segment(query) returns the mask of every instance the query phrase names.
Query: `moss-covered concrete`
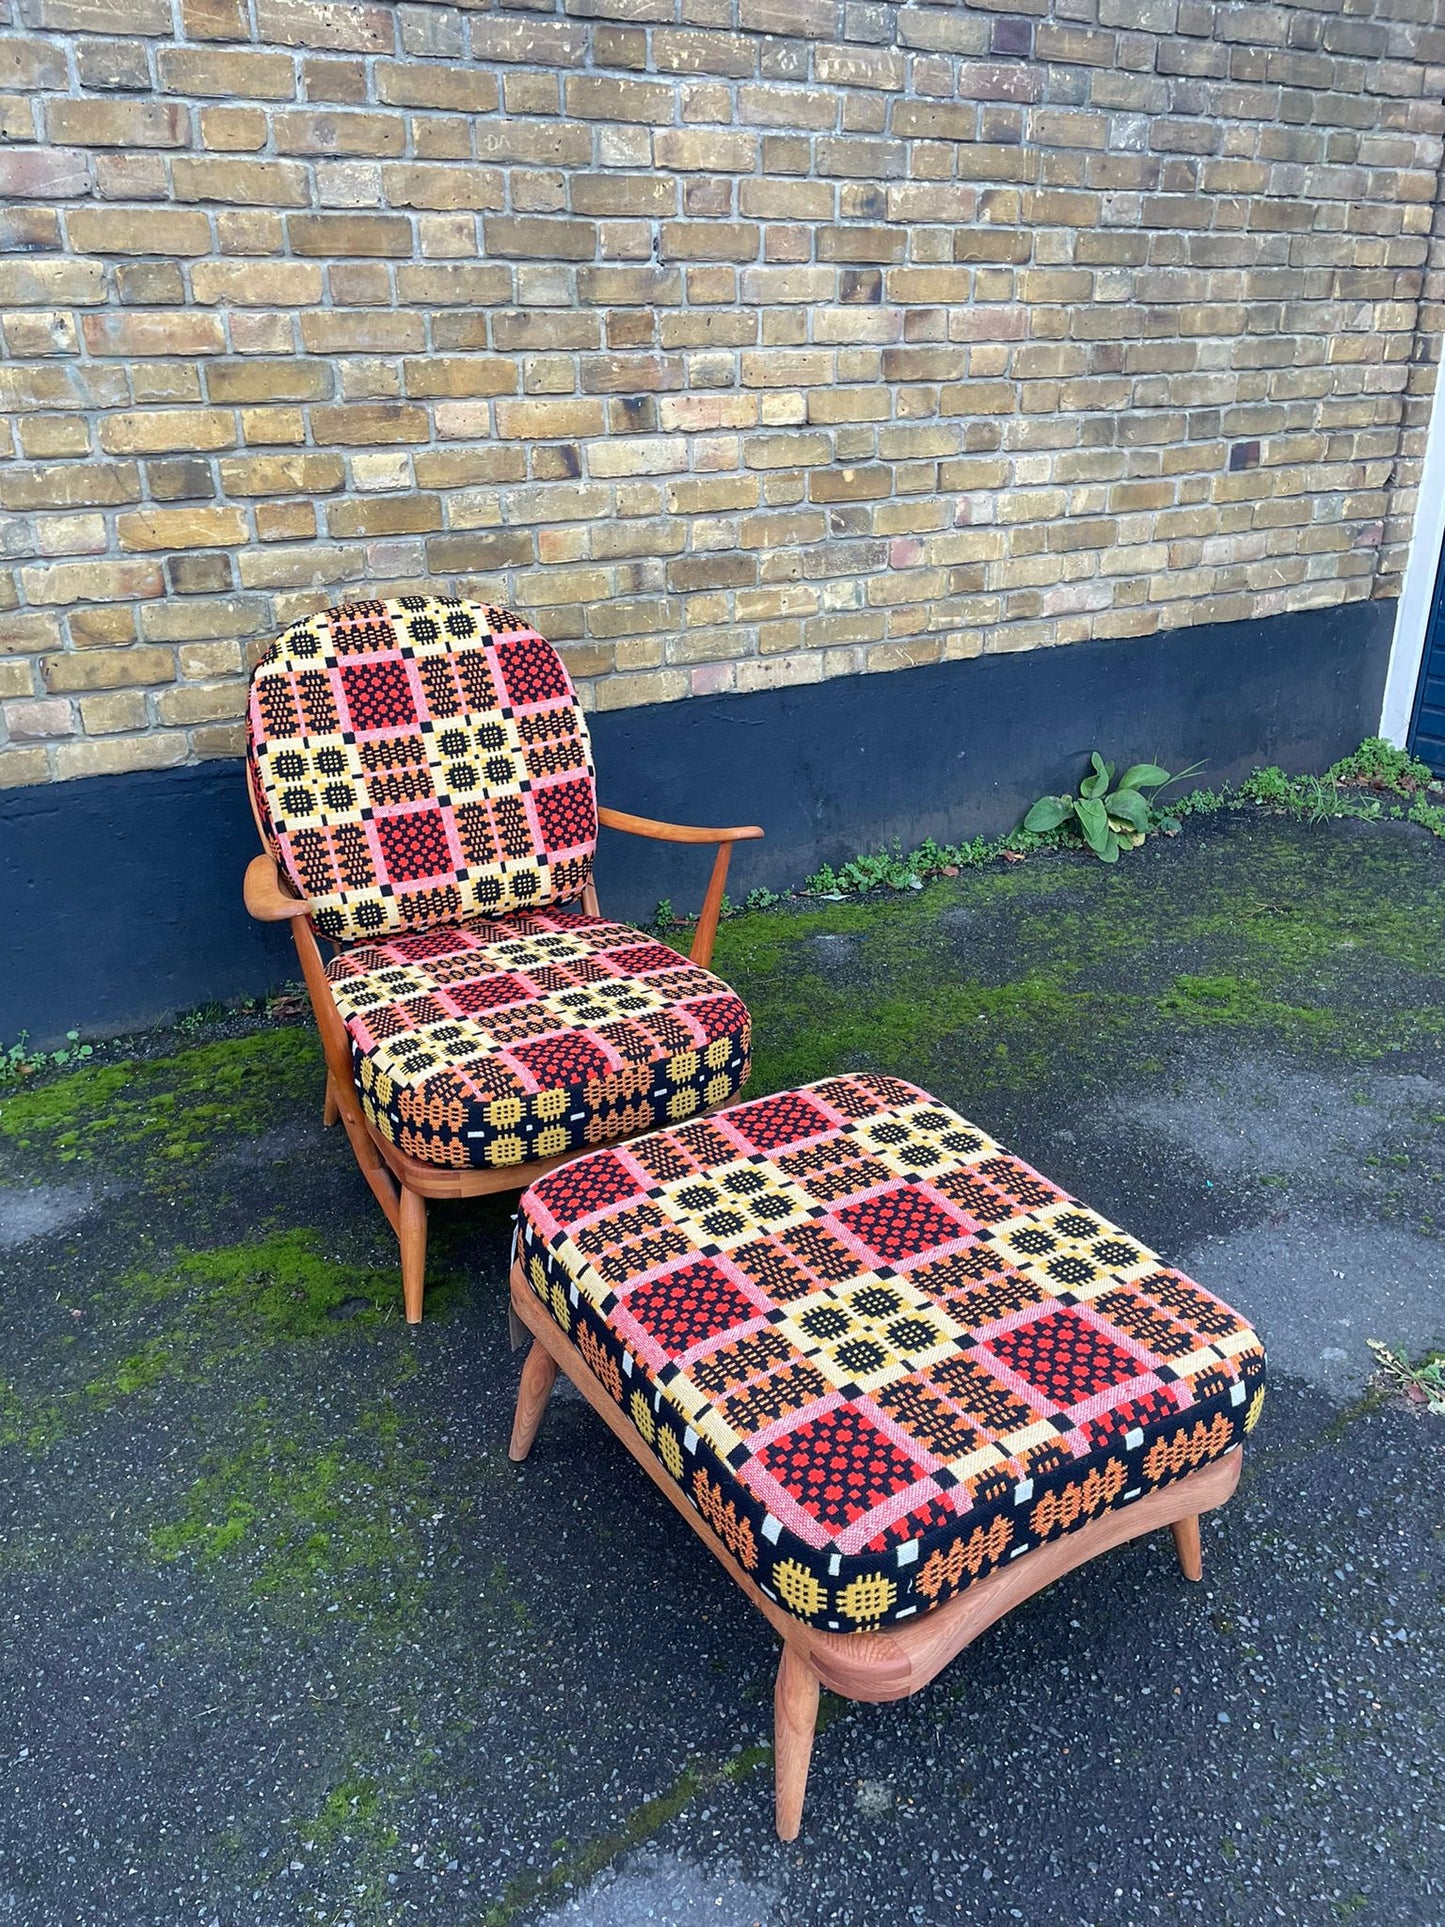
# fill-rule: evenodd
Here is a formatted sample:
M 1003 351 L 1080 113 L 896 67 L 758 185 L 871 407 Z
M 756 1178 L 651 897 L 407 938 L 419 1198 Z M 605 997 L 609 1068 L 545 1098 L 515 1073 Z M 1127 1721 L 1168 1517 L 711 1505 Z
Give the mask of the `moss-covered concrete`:
M 41 1927 L 169 1927 L 183 1919 L 370 1927 L 705 1918 L 786 1927 L 958 1920 L 1425 1920 L 1439 1884 L 1441 1547 L 1428 1494 L 1442 1472 L 1442 1422 L 1366 1387 L 1373 1336 L 1423 1358 L 1445 1341 L 1445 846 L 1407 825 L 1203 822 L 1110 868 L 1052 855 L 865 902 L 786 907 L 726 923 L 716 959 L 755 1013 L 755 1092 L 864 1064 L 917 1078 L 1256 1315 L 1272 1345 L 1278 1388 L 1239 1501 L 1207 1529 L 1207 1590 L 1180 1590 L 1160 1549 L 1138 1546 L 1025 1609 L 906 1708 L 828 1708 L 801 1848 L 780 1852 L 767 1824 L 772 1638 L 575 1398 L 559 1395 L 530 1463 L 512 1468 L 504 1450 L 517 1369 L 503 1314 L 510 1199 L 434 1210 L 428 1319 L 417 1333 L 401 1321 L 394 1245 L 337 1132 L 322 1131 L 320 1054 L 307 1026 L 233 1021 L 101 1048 L 88 1066 L 0 1093 L 0 1294 L 11 1339 L 0 1367 L 0 1598 L 8 1630 L 0 1686 L 8 1793 L 0 1809 L 0 1909 Z

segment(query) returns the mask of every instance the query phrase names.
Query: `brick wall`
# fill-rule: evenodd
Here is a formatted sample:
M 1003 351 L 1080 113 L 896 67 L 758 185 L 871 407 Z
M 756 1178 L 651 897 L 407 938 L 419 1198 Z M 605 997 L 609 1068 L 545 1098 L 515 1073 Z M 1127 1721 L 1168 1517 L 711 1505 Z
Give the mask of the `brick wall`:
M 247 658 L 287 619 L 345 596 L 437 582 L 524 610 L 564 647 L 588 702 L 619 707 L 1318 606 L 1396 592 L 1440 339 L 1439 287 L 1425 282 L 1440 159 L 1445 43 L 1432 0 L 1237 6 L 1198 0 L 1000 0 L 1000 7 L 803 0 L 499 0 L 462 9 L 322 0 L 17 0 L 0 40 L 0 456 L 0 783 L 23 784 L 235 753 Z

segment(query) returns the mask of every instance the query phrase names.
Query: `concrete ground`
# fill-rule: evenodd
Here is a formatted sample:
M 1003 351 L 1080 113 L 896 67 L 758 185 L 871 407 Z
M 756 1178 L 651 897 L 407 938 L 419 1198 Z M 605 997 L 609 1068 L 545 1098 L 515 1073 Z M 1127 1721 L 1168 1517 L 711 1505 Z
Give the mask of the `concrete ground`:
M 1016 1610 L 913 1701 L 891 1708 L 825 1703 L 801 1839 L 780 1847 L 770 1816 L 771 1633 L 576 1397 L 557 1397 L 530 1463 L 512 1468 L 503 1451 L 518 1370 L 503 1314 L 509 1203 L 434 1211 L 434 1283 L 419 1333 L 401 1323 L 394 1247 L 338 1133 L 322 1132 L 319 1054 L 295 1016 L 224 1018 L 100 1051 L 82 1070 L 0 1095 L 0 1818 L 0 1922 L 18 1927 L 583 1926 L 894 1927 L 984 1923 L 1445 1923 L 1445 1421 L 1367 1388 L 1376 1336 L 1420 1355 L 1445 1341 L 1445 845 L 1398 824 L 1299 825 L 1252 813 L 1199 824 L 1108 869 L 1082 857 L 1041 857 L 872 903 L 750 914 L 725 925 L 717 961 L 751 1002 L 760 1038 L 754 1092 L 859 1064 L 913 1076 L 1250 1314 L 1270 1342 L 1274 1388 L 1235 1502 L 1205 1525 L 1205 1584 L 1180 1580 L 1166 1539 L 1131 1544 Z

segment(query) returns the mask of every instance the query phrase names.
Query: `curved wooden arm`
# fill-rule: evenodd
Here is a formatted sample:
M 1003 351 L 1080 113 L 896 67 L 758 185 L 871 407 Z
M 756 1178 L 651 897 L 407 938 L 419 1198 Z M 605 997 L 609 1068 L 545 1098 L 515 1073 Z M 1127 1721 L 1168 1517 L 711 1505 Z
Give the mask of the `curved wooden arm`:
M 729 844 L 737 841 L 761 839 L 764 835 L 763 828 L 754 825 L 724 828 L 709 828 L 671 824 L 599 806 L 598 818 L 601 825 L 618 831 L 657 840 L 689 844 Z
M 716 854 L 689 955 L 692 962 L 705 969 L 710 963 L 721 912 L 732 843 L 760 839 L 765 833 L 756 825 L 715 829 L 671 824 L 601 807 L 598 811 L 599 823 L 604 827 L 656 840 L 695 845 L 716 845 Z
M 306 916 L 310 908 L 308 900 L 295 896 L 272 856 L 260 854 L 250 862 L 245 873 L 243 891 L 245 906 L 252 917 L 262 921 L 284 921 Z

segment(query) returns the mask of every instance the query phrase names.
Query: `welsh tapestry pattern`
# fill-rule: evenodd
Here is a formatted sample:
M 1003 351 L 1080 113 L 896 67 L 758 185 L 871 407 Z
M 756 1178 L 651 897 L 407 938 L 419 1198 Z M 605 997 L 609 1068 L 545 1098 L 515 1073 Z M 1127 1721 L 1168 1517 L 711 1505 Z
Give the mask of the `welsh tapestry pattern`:
M 588 916 L 555 910 L 399 935 L 386 942 L 350 947 L 327 966 L 335 1000 L 350 1035 L 358 1094 L 369 1122 L 404 1153 L 427 1162 L 456 1167 L 518 1165 L 685 1119 L 733 1097 L 748 1075 L 750 1034 L 747 1009 L 721 980 L 632 928 Z
M 537 1181 L 522 1198 L 519 1251 L 530 1285 L 690 1502 L 756 1584 L 791 1613 L 817 1627 L 848 1632 L 901 1620 L 937 1605 L 1012 1558 L 1227 1453 L 1255 1423 L 1264 1398 L 1264 1349 L 1236 1312 L 918 1089 L 890 1077 L 854 1073 L 748 1104 L 579 1159 Z
M 247 767 L 271 848 L 326 937 L 360 939 L 574 899 L 589 880 L 598 828 L 589 740 L 568 674 L 555 650 L 520 617 L 462 600 L 416 595 L 331 609 L 292 624 L 262 659 L 251 680 Z

